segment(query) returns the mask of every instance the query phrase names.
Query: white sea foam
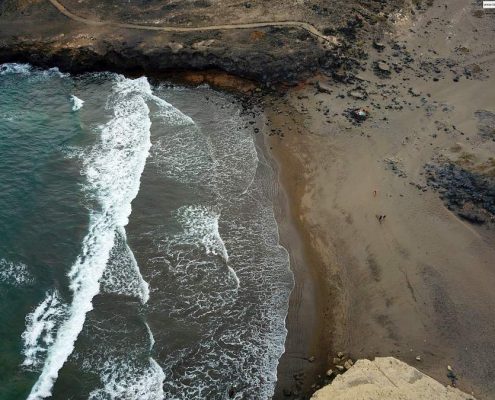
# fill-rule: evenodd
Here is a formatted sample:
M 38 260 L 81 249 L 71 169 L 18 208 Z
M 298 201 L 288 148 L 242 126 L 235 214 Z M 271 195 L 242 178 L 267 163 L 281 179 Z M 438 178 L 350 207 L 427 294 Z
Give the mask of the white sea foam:
M 35 368 L 41 365 L 46 355 L 47 350 L 54 341 L 55 337 L 56 329 L 66 315 L 67 307 L 60 299 L 58 292 L 55 290 L 46 293 L 45 298 L 34 311 L 26 316 L 26 328 L 22 335 L 22 339 L 24 346 L 23 353 L 25 358 L 22 365 L 31 368 Z
M 168 131 L 165 135 L 158 138 L 152 149 L 152 162 L 159 166 L 160 173 L 177 181 L 202 186 L 218 195 L 220 201 L 226 201 L 230 202 L 233 196 L 243 193 L 254 180 L 258 162 L 258 157 L 253 138 L 250 133 L 238 129 L 242 122 L 242 117 L 239 109 L 233 108 L 220 117 L 209 121 L 209 129 L 205 132 L 200 125 L 193 124 Z
M 0 75 L 12 74 L 25 75 L 32 75 L 37 78 L 44 78 L 57 77 L 64 78 L 70 75 L 66 73 L 63 73 L 56 67 L 44 70 L 38 69 L 29 64 L 17 63 L 5 63 L 0 65 Z M 38 72 L 34 75 L 33 72 Z
M 208 138 L 204 136 L 199 128 L 195 125 L 175 128 L 165 135 L 158 138 L 153 147 L 152 152 L 152 162 L 156 164 L 163 175 L 180 182 L 211 185 L 211 180 L 214 175 L 212 171 L 214 167 L 212 159 L 208 151 Z
M 84 101 L 76 96 L 75 95 L 71 95 L 70 97 L 72 104 L 72 111 L 77 111 L 83 107 Z
M 17 263 L 3 259 L 0 259 L 0 283 L 2 283 L 14 286 L 23 286 L 32 284 L 34 280 L 28 268 L 25 264 L 18 262 Z
M 183 229 L 172 237 L 160 237 L 158 230 L 154 236 L 161 252 L 168 256 L 167 260 L 155 259 L 156 268 L 162 267 L 169 283 L 158 283 L 174 292 L 173 297 L 158 292 L 154 296 L 155 303 L 161 295 L 160 308 L 167 307 L 167 313 L 177 320 L 193 326 L 200 320 L 204 334 L 199 333 L 196 341 L 167 354 L 166 361 L 162 363 L 167 378 L 164 382 L 165 397 L 170 399 L 227 398 L 226 382 L 230 382 L 235 389 L 234 399 L 252 398 L 254 392 L 259 400 L 273 397 L 278 359 L 283 352 L 286 333 L 284 325 L 291 282 L 287 252 L 279 245 L 277 228 L 271 202 L 273 191 L 270 179 L 265 179 L 270 167 L 257 153 L 254 139 L 249 129 L 238 129 L 249 124 L 236 106 L 230 107 L 221 96 L 220 103 L 227 109 L 216 115 L 214 107 L 206 129 L 202 130 L 201 125 L 168 132 L 159 138 L 159 146 L 154 145 L 150 161 L 161 175 L 171 178 L 200 193 L 197 205 L 179 208 L 174 217 Z M 243 284 L 239 290 L 233 289 L 231 276 L 215 257 L 202 257 L 197 249 L 209 254 L 216 254 L 235 270 Z M 210 106 L 206 105 L 201 115 L 206 113 Z M 157 337 L 157 345 L 161 345 L 162 337 Z
M 147 366 L 136 365 L 135 363 L 129 360 L 113 359 L 111 358 L 105 361 L 100 378 L 105 386 L 90 393 L 89 400 L 121 400 L 125 399 L 132 400 L 161 400 L 164 398 L 163 387 L 163 383 L 165 379 L 165 375 L 162 369 L 159 365 L 153 358 L 149 358 Z
M 43 70 L 42 74 L 43 74 L 48 77 L 52 76 L 56 76 L 62 78 L 64 78 L 70 76 L 70 74 L 61 72 L 58 67 L 52 67 L 54 68 L 50 68 L 47 70 Z
M 19 74 L 26 75 L 30 74 L 32 70 L 32 66 L 29 64 L 10 63 L 0 64 L 0 75 L 11 74 Z
M 145 324 L 149 337 L 150 344 L 149 348 L 150 352 L 153 348 L 155 343 L 155 340 L 152 333 L 151 329 L 148 324 L 149 323 L 145 323 Z
M 167 124 L 171 124 L 175 126 L 194 125 L 193 119 L 189 116 L 183 113 L 179 110 L 163 99 L 153 94 L 149 98 L 159 107 L 155 115 L 155 116 L 160 118 L 164 120 Z
M 205 206 L 183 206 L 177 212 L 177 217 L 184 230 L 184 234 L 183 238 L 187 241 L 195 241 L 202 244 L 207 254 L 220 255 L 226 263 L 228 260 L 228 253 L 224 242 L 219 233 L 219 223 L 220 213 L 217 212 Z
M 235 281 L 238 288 L 240 283 L 238 276 L 229 264 L 229 256 L 224 242 L 219 231 L 219 223 L 220 213 L 204 206 L 183 206 L 177 212 L 177 218 L 183 228 L 183 235 L 181 235 L 179 240 L 183 243 L 195 244 L 199 244 L 203 246 L 207 254 L 212 254 L 220 256 L 224 261 L 227 266 L 229 273 Z
M 138 265 L 134 255 L 127 242 L 126 233 L 123 227 L 118 227 L 115 232 L 114 246 L 111 251 L 109 259 L 101 280 L 101 287 L 102 291 L 140 298 L 142 304 L 146 303 L 149 298 L 149 286 L 142 276 Z
M 52 388 L 60 370 L 73 350 L 75 342 L 83 326 L 87 314 L 92 308 L 92 298 L 100 292 L 100 281 L 114 245 L 115 231 L 127 225 L 131 209 L 131 203 L 138 193 L 141 175 L 151 146 L 149 110 L 145 100 L 152 96 L 150 85 L 145 78 L 131 80 L 117 75 L 114 87 L 107 104 L 113 111 L 113 118 L 100 128 L 100 141 L 85 155 L 83 172 L 87 180 L 86 191 L 98 204 L 98 208 L 91 211 L 88 232 L 83 240 L 81 253 L 69 271 L 70 287 L 73 293 L 73 298 L 68 310 L 68 315 L 59 328 L 54 342 L 50 347 L 40 376 L 31 391 L 28 400 L 40 399 L 50 396 Z

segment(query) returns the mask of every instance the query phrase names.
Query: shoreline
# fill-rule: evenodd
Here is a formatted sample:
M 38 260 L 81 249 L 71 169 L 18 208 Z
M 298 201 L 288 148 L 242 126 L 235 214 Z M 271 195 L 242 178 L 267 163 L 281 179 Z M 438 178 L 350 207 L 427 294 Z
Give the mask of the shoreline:
M 295 283 L 288 303 L 286 350 L 279 360 L 275 399 L 307 398 L 326 381 L 325 371 L 335 367 L 335 352 L 342 351 L 353 359 L 395 356 L 447 385 L 446 365 L 452 365 L 460 378 L 459 387 L 487 399 L 495 393 L 494 374 L 485 367 L 495 362 L 492 339 L 495 335 L 493 320 L 495 273 L 491 270 L 495 256 L 492 246 L 493 231 L 459 217 L 425 175 L 425 166 L 431 163 L 443 169 L 446 160 L 467 173 L 480 173 L 493 164 L 494 144 L 479 134 L 480 112 L 489 122 L 495 98 L 486 88 L 493 84 L 493 51 L 488 20 L 474 4 L 466 5 L 462 0 L 440 1 L 428 8 L 405 11 L 394 20 L 390 31 L 356 29 L 355 25 L 364 21 L 353 14 L 345 14 L 347 26 L 331 26 L 335 30 L 353 28 L 355 32 L 341 37 L 355 44 L 364 39 L 365 45 L 341 51 L 323 48 L 314 38 L 305 39 L 288 29 L 181 35 L 111 31 L 104 26 L 89 37 L 82 27 L 52 14 L 46 18 L 65 33 L 63 39 L 41 24 L 17 37 L 18 24 L 5 20 L 5 42 L 0 47 L 0 58 L 60 67 L 75 72 L 96 67 L 130 75 L 142 73 L 153 79 L 196 85 L 207 83 L 218 89 L 246 95 L 246 104 L 266 103 L 263 109 L 267 123 L 259 139 L 279 186 L 274 205 L 280 244 L 288 250 Z M 42 9 L 18 20 L 26 26 L 47 11 Z M 351 119 L 356 110 L 365 110 L 365 120 Z
M 329 381 L 325 374 L 328 368 L 328 361 L 334 351 L 330 338 L 335 326 L 327 311 L 329 305 L 334 303 L 330 294 L 323 262 L 313 248 L 310 237 L 302 222 L 300 204 L 305 188 L 300 179 L 295 180 L 291 179 L 300 167 L 291 156 L 282 150 L 284 139 L 277 136 L 271 136 L 264 131 L 265 151 L 274 169 L 278 181 L 279 191 L 276 202 L 279 206 L 276 210 L 276 216 L 280 237 L 280 242 L 288 251 L 290 258 L 290 267 L 294 277 L 294 286 L 291 292 L 286 320 L 287 335 L 284 352 L 279 360 L 277 375 L 277 384 L 274 399 L 301 398 L 305 399 L 311 397 L 312 393 Z M 276 117 L 276 113 L 268 107 L 265 110 L 267 120 Z M 273 120 L 267 123 L 267 130 L 276 129 L 278 123 Z

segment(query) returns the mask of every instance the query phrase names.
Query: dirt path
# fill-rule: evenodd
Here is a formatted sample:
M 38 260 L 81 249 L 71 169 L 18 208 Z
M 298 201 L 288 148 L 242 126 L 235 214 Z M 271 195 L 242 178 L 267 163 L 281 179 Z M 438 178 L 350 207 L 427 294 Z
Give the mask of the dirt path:
M 52 5 L 61 13 L 73 20 L 87 25 L 96 26 L 114 26 L 119 28 L 171 32 L 191 32 L 200 31 L 223 30 L 244 29 L 274 27 L 293 27 L 302 29 L 314 36 L 334 45 L 338 44 L 337 39 L 332 36 L 326 36 L 315 27 L 307 22 L 297 21 L 282 21 L 260 22 L 218 25 L 213 25 L 201 27 L 183 27 L 161 26 L 153 26 L 124 23 L 117 23 L 106 21 L 101 21 L 93 20 L 81 17 L 73 13 L 57 0 L 49 0 Z

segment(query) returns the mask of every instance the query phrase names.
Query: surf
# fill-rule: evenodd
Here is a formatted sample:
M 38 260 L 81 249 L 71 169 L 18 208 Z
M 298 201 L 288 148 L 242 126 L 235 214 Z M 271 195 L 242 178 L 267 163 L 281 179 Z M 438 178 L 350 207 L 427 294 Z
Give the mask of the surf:
M 97 205 L 90 213 L 89 229 L 83 240 L 81 252 L 69 272 L 70 288 L 73 294 L 72 301 L 67 310 L 68 316 L 61 324 L 53 343 L 48 349 L 42 371 L 28 396 L 28 400 L 35 400 L 49 397 L 60 370 L 74 349 L 75 342 L 84 325 L 86 314 L 93 309 L 92 300 L 100 291 L 100 282 L 115 242 L 115 231 L 124 229 L 131 213 L 131 203 L 139 191 L 140 179 L 151 147 L 149 110 L 146 101 L 151 95 L 151 88 L 146 78 L 128 79 L 118 75 L 106 105 L 113 110 L 113 118 L 98 129 L 100 136 L 98 142 L 88 151 L 83 153 L 83 168 L 82 173 L 86 178 L 85 192 Z M 142 297 L 143 301 L 148 298 L 145 292 Z

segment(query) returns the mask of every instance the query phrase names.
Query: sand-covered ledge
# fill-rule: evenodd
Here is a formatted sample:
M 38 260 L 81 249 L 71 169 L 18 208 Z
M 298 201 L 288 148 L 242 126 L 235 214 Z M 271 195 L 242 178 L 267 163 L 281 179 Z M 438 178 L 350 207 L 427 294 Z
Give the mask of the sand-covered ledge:
M 319 390 L 312 396 L 312 400 L 373 400 L 377 399 L 384 400 L 475 400 L 474 396 L 462 392 L 456 388 L 445 386 L 414 368 L 392 357 L 377 357 L 374 361 L 360 360 L 345 374 L 339 376 L 329 385 Z

